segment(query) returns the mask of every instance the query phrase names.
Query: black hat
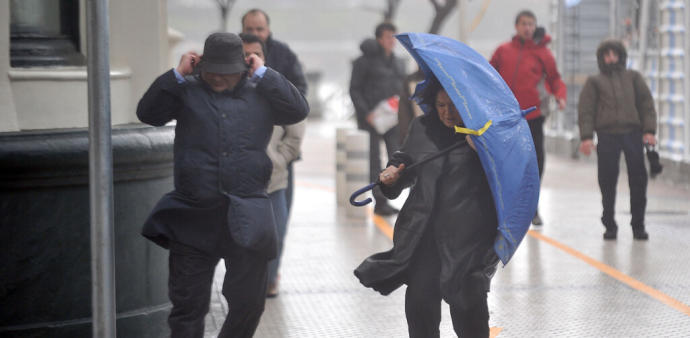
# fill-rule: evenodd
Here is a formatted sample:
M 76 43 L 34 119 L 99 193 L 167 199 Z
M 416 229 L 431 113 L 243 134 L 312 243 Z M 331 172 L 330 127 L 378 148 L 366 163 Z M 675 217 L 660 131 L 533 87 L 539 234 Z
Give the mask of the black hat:
M 244 72 L 248 69 L 245 60 L 242 41 L 238 36 L 232 33 L 222 32 L 210 34 L 205 41 L 202 59 L 199 65 L 202 71 L 221 74 L 232 74 Z

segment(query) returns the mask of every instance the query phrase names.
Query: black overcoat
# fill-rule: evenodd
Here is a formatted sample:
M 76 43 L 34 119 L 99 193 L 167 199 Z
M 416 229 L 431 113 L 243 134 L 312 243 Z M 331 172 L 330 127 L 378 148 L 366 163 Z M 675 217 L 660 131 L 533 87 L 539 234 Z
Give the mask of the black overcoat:
M 224 240 L 229 242 L 228 233 L 229 222 L 237 219 L 232 207 L 241 206 L 245 223 L 251 224 L 253 216 L 264 216 L 272 212 L 265 191 L 272 169 L 272 164 L 265 151 L 275 125 L 296 123 L 305 118 L 309 109 L 306 100 L 292 84 L 276 71 L 268 67 L 263 77 L 255 84 L 242 80 L 233 90 L 220 93 L 214 92 L 198 76 L 186 78 L 185 82 L 179 84 L 173 71 L 169 71 L 157 78 L 141 99 L 136 114 L 143 123 L 159 126 L 176 119 L 174 147 L 174 191 L 164 195 L 154 208 L 144 225 L 142 234 L 156 243 L 167 248 L 171 240 L 193 247 L 208 253 L 216 253 Z M 270 258 L 275 255 L 275 238 L 268 238 L 260 252 Z M 240 203 L 251 198 L 251 203 Z
M 393 156 L 388 164 L 414 163 L 434 153 L 455 142 L 464 143 L 447 155 L 431 161 L 404 174 L 395 185 L 382 188 L 383 193 L 389 198 L 396 198 L 404 187 L 411 186 L 410 193 L 396 221 L 392 249 L 369 257 L 354 272 L 362 284 L 386 295 L 406 283 L 409 263 L 424 233 L 432 227 L 441 264 L 440 279 L 440 288 L 443 299 L 452 304 L 467 307 L 479 300 L 488 290 L 490 280 L 495 271 L 498 259 L 492 248 L 497 232 L 497 218 L 489 186 L 477 154 L 464 139 L 464 135 L 454 134 L 453 130 L 442 125 L 435 115 L 424 115 L 413 120 L 409 133 L 400 151 Z

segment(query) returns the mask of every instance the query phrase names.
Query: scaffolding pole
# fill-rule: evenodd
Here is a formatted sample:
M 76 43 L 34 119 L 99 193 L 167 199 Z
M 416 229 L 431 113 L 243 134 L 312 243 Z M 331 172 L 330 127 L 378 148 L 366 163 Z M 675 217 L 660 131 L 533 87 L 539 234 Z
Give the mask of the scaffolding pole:
M 91 240 L 92 331 L 93 337 L 104 338 L 116 338 L 115 286 L 114 269 L 113 190 L 113 180 L 111 136 L 109 57 L 109 33 L 108 0 L 88 0 L 86 5 L 88 94 L 89 122 L 89 177 Z

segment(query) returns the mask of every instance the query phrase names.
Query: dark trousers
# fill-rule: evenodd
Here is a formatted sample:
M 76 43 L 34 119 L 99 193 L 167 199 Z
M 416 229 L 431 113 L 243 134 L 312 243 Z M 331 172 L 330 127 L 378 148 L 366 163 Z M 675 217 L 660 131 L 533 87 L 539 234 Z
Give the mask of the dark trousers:
M 534 144 L 535 148 L 538 166 L 540 181 L 543 175 L 545 157 L 544 148 L 544 135 L 543 126 L 545 118 L 541 115 L 540 117 L 527 121 L 530 129 Z M 537 211 L 538 214 L 538 208 Z
M 544 149 L 544 132 L 543 127 L 545 118 L 541 115 L 540 117 L 527 121 L 530 129 L 534 144 L 537 158 L 540 179 L 543 175 L 544 165 L 545 158 Z
M 370 172 L 370 181 L 375 183 L 382 169 L 381 163 L 380 142 L 384 140 L 388 158 L 390 158 L 399 147 L 399 133 L 397 125 L 382 135 L 379 134 L 374 130 L 370 128 L 365 130 L 369 131 L 370 139 L 370 148 L 369 152 Z M 376 204 L 381 203 L 386 203 L 387 199 L 377 186 L 372 192 Z
M 647 173 L 644 162 L 644 149 L 641 131 L 634 131 L 623 134 L 615 134 L 597 133 L 598 141 L 597 147 L 598 175 L 598 180 L 602 196 L 603 213 L 602 221 L 606 227 L 614 227 L 616 190 L 619 172 L 620 152 L 624 152 L 628 175 L 628 180 L 630 192 L 630 208 L 632 216 L 631 225 L 635 228 L 644 227 L 644 221 L 646 206 Z
M 431 338 L 440 336 L 439 327 L 441 319 L 441 304 L 442 298 L 440 290 L 440 277 L 441 267 L 436 245 L 433 237 L 433 231 L 427 230 L 413 256 L 410 264 L 405 301 L 405 309 L 408 326 L 409 338 Z M 465 309 L 458 305 L 450 304 L 450 310 L 455 333 L 460 337 L 489 337 L 489 328 L 488 324 L 489 316 L 486 292 L 482 300 L 470 308 Z
M 214 270 L 221 257 L 225 259 L 226 271 L 222 292 L 229 305 L 229 312 L 218 337 L 252 337 L 257 327 L 264 308 L 266 288 L 267 260 L 232 243 L 222 255 L 217 256 L 209 255 L 194 248 L 171 241 L 169 259 L 169 297 L 173 306 L 168 319 L 172 338 L 204 338 L 204 319 L 209 307 Z

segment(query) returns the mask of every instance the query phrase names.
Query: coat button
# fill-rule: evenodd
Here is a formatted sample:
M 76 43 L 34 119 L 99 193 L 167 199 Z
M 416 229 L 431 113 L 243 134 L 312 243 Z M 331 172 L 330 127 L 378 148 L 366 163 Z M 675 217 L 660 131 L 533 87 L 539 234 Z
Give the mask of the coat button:
M 221 116 L 222 118 L 226 118 L 226 114 L 224 113 L 222 113 Z
M 225 158 L 226 156 L 227 158 L 228 154 L 227 152 L 223 152 L 222 154 Z

